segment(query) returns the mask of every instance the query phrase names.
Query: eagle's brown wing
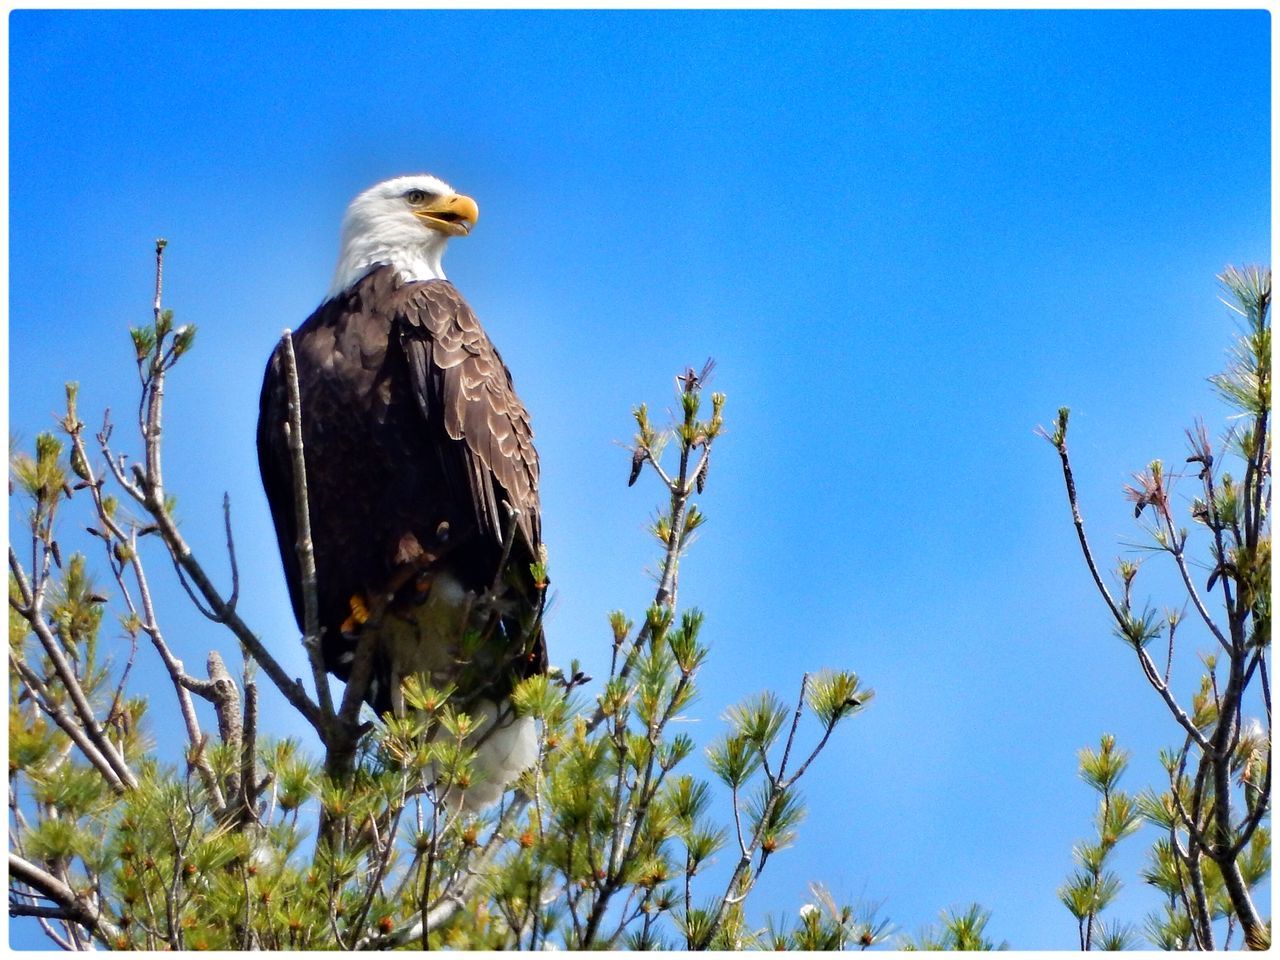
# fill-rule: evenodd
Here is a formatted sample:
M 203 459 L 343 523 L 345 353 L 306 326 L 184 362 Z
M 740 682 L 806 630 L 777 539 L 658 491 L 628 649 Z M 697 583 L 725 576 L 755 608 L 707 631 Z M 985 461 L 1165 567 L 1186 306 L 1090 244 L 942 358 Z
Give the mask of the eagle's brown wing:
M 468 304 L 448 281 L 434 281 L 404 286 L 403 299 L 396 311 L 400 344 L 408 362 L 414 396 L 428 423 L 438 417 L 449 440 L 461 441 L 456 469 L 471 496 L 477 528 L 501 544 L 511 519 L 502 504 L 503 499 L 519 511 L 518 527 L 528 558 L 537 559 L 540 541 L 539 466 L 529 415 L 516 393 L 508 370 Z

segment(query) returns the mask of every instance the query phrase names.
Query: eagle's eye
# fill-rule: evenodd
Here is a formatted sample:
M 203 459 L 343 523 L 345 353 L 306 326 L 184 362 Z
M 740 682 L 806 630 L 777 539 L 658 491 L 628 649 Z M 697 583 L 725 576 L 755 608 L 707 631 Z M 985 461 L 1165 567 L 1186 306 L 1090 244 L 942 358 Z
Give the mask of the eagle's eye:
M 411 189 L 404 196 L 407 202 L 413 205 L 419 205 L 426 202 L 432 195 L 420 189 Z

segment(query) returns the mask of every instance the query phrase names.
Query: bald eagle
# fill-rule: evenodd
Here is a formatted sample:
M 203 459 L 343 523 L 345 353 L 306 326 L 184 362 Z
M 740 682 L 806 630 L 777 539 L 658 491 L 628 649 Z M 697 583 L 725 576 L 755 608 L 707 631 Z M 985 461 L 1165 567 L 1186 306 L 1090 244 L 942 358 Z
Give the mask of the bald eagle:
M 515 718 L 508 698 L 517 681 L 546 670 L 547 658 L 540 617 L 546 585 L 536 567 L 542 559 L 539 504 L 539 463 L 528 413 L 516 393 L 509 371 L 465 300 L 443 274 L 442 257 L 449 238 L 468 235 L 479 217 L 477 203 L 431 175 L 413 175 L 381 182 L 357 196 L 344 215 L 339 262 L 325 300 L 294 333 L 323 660 L 326 670 L 346 682 L 360 638 L 373 631 L 373 675 L 365 698 L 377 713 L 404 714 L 401 680 L 424 673 L 435 688 L 452 687 L 455 706 L 482 721 L 475 770 L 478 775 L 464 802 L 473 809 L 495 801 L 512 779 L 535 759 L 532 721 Z M 298 627 L 305 629 L 291 457 L 284 426 L 289 412 L 280 346 L 269 361 L 261 394 L 257 440 L 260 465 Z

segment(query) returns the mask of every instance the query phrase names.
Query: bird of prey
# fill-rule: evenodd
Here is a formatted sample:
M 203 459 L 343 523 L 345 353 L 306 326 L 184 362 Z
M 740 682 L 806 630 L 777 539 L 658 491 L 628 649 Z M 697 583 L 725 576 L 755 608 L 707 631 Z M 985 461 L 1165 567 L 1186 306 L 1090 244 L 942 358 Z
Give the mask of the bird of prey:
M 378 714 L 405 712 L 401 680 L 424 673 L 433 687 L 453 689 L 453 705 L 480 720 L 474 780 L 463 801 L 472 810 L 491 804 L 536 755 L 532 720 L 515 718 L 508 697 L 519 679 L 547 671 L 547 654 L 540 620 L 545 593 L 539 503 L 539 463 L 528 413 L 516 393 L 509 371 L 473 312 L 442 270 L 442 258 L 449 238 L 468 235 L 479 217 L 477 204 L 432 175 L 411 175 L 380 182 L 353 199 L 343 220 L 339 261 L 325 300 L 293 334 L 300 393 L 307 496 L 315 562 L 321 651 L 326 670 L 346 682 L 360 638 L 373 633 L 373 676 L 365 698 Z M 291 454 L 287 438 L 288 393 L 279 346 L 266 367 L 257 437 L 260 466 L 298 626 L 305 630 Z

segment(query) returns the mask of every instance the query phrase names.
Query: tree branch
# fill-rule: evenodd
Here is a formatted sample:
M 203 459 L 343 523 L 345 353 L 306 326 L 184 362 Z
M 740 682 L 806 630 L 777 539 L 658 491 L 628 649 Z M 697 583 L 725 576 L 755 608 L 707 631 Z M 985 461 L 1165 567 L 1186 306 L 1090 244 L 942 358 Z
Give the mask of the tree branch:
M 292 459 L 293 496 L 297 534 L 295 547 L 299 560 L 304 612 L 304 644 L 312 669 L 321 714 L 327 721 L 334 716 L 334 707 L 321 654 L 317 578 L 309 512 L 309 505 L 301 414 L 300 386 L 291 330 L 285 329 L 281 339 L 281 360 L 288 393 L 288 419 L 284 427 Z
M 10 851 L 9 856 L 10 882 L 21 883 L 58 904 L 70 920 L 84 927 L 96 938 L 108 947 L 115 947 L 122 938 L 120 929 L 92 908 L 68 886 L 44 870 Z
M 48 690 L 35 672 L 11 652 L 9 660 L 11 668 L 31 692 L 38 707 L 56 723 L 71 739 L 90 763 L 101 773 L 113 790 L 120 794 L 133 785 L 125 783 L 113 765 L 90 739 L 81 725 L 71 718 L 62 707 L 53 700 Z

